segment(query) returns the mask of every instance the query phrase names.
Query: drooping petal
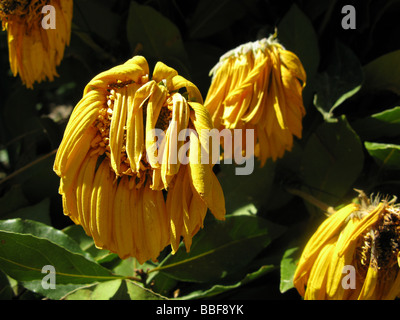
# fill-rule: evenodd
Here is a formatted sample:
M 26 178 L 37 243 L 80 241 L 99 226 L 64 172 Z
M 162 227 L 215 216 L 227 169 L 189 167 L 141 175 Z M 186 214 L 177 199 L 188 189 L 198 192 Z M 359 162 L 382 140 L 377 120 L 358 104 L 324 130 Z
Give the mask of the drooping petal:
M 315 263 L 311 269 L 310 276 L 304 298 L 308 300 L 324 300 L 326 296 L 326 284 L 327 280 L 326 276 L 325 276 L 329 269 L 330 262 L 329 258 L 334 250 L 334 243 L 335 239 L 331 239 L 324 247 L 322 247 L 319 255 Z
M 93 127 L 89 127 L 86 132 L 82 135 L 75 145 L 72 146 L 70 150 L 66 150 L 63 152 L 60 152 L 57 160 L 61 162 L 60 159 L 66 159 L 67 160 L 64 166 L 55 162 L 54 166 L 54 170 L 60 175 L 61 179 L 60 188 L 59 187 L 60 193 L 65 193 L 70 189 L 72 184 L 76 178 L 77 174 L 91 147 L 91 144 L 97 133 Z M 64 152 L 69 156 L 63 157 Z M 61 173 L 60 167 L 63 167 L 63 171 Z
M 365 217 L 362 220 L 353 230 L 352 234 L 348 237 L 346 242 L 343 244 L 342 249 L 339 253 L 340 255 L 344 254 L 345 250 L 349 247 L 350 243 L 357 241 L 357 240 L 361 234 L 365 232 L 371 225 L 377 222 L 380 217 L 379 212 L 384 208 L 385 204 L 381 203 L 372 211 Z
M 110 165 L 107 160 L 103 160 L 97 170 L 95 179 L 93 185 L 93 192 L 97 194 L 93 198 L 91 211 L 92 231 L 95 244 L 99 248 L 109 248 L 110 250 L 115 247 L 114 238 L 114 229 L 115 229 L 113 220 L 114 206 L 114 201 L 117 184 L 116 181 L 115 176 L 110 169 Z
M 76 196 L 77 206 L 80 221 L 86 233 L 90 236 L 92 235 L 90 226 L 91 222 L 90 212 L 91 212 L 90 208 L 93 189 L 93 184 L 95 177 L 95 172 L 97 161 L 97 157 L 88 155 L 82 166 L 79 174 L 77 178 Z
M 161 109 L 166 100 L 167 94 L 167 89 L 162 86 L 155 85 L 153 93 L 151 96 L 147 105 L 146 126 L 145 148 L 149 163 L 153 169 L 157 169 L 161 168 L 161 164 L 162 160 L 160 161 L 161 156 L 158 150 L 159 150 L 158 146 L 161 144 L 162 136 L 158 136 L 156 130 L 162 131 L 156 127 L 160 115 Z M 155 185 L 155 181 L 153 178 L 153 186 Z M 160 170 L 156 171 L 161 174 Z
M 180 163 L 178 160 L 178 151 L 185 141 L 178 141 L 178 135 L 180 132 L 188 127 L 189 115 L 189 108 L 187 102 L 180 94 L 177 93 L 172 95 L 172 118 L 166 131 L 165 142 L 162 146 L 162 152 L 163 154 L 161 168 L 161 175 L 165 188 L 167 188 L 172 177 L 178 173 L 180 167 Z
M 304 296 L 306 284 L 309 276 L 309 271 L 316 260 L 322 248 L 338 234 L 344 223 L 351 213 L 359 208 L 354 204 L 350 204 L 335 213 L 323 222 L 310 239 L 304 249 L 298 264 L 299 266 L 296 270 L 293 282 L 295 286 L 301 295 Z
M 143 107 L 152 92 L 153 82 L 151 81 L 142 86 L 135 83 L 129 86 L 127 92 L 128 110 L 126 126 L 126 151 L 132 172 L 138 173 L 140 169 L 140 162 L 144 154 L 144 139 L 145 134 L 143 124 Z
M 154 69 L 152 79 L 157 83 L 161 82 L 165 79 L 165 84 L 167 88 L 171 91 L 172 82 L 172 78 L 178 75 L 178 72 L 174 69 L 168 66 L 161 62 L 157 62 Z
M 156 190 L 152 190 L 147 183 L 143 190 L 143 195 L 142 199 L 143 203 L 143 210 L 141 214 L 143 215 L 143 230 L 147 248 L 148 254 L 147 260 L 151 259 L 155 262 L 160 252 L 167 244 L 169 237 L 169 230 L 167 222 L 167 217 L 166 206 L 163 198 L 162 191 Z
M 183 233 L 183 229 L 184 225 L 183 222 L 184 208 L 182 202 L 182 197 L 184 185 L 185 169 L 182 165 L 180 172 L 179 171 L 174 184 L 172 188 L 170 188 L 168 192 L 166 204 L 166 208 L 169 220 L 170 232 L 170 241 L 171 245 L 172 253 L 174 253 L 179 249 L 180 238 Z
M 172 77 L 172 84 L 171 88 L 167 88 L 171 91 L 176 91 L 182 88 L 186 89 L 188 94 L 188 98 L 187 101 L 190 102 L 196 102 L 202 104 L 203 104 L 203 99 L 201 94 L 198 88 L 191 82 L 179 75 Z
M 133 236 L 136 229 L 134 225 L 131 221 L 131 217 L 132 210 L 129 205 L 130 194 L 129 183 L 129 179 L 126 175 L 120 179 L 115 195 L 114 202 L 114 216 L 113 218 L 114 234 L 116 249 L 116 251 L 121 258 L 124 259 L 134 254 L 133 249 Z
M 378 273 L 378 269 L 372 266 L 371 265 L 368 269 L 366 277 L 364 281 L 363 286 L 358 298 L 360 300 L 375 300 L 377 295 L 377 291 L 375 289 L 376 285 L 377 287 Z
M 121 91 L 116 91 L 116 97 L 114 102 L 114 106 L 112 114 L 109 137 L 110 152 L 111 158 L 111 165 L 116 175 L 119 176 L 121 175 L 121 152 L 123 144 L 124 134 L 124 128 L 126 123 L 127 113 L 127 89 L 122 87 Z
M 99 74 L 92 79 L 84 89 L 84 95 L 92 90 L 99 89 L 106 90 L 109 85 L 116 82 L 118 80 L 122 82 L 131 81 L 138 83 L 142 82 L 141 78 L 147 76 L 149 71 L 147 62 L 145 58 L 141 56 L 136 56 L 123 64 L 112 68 Z

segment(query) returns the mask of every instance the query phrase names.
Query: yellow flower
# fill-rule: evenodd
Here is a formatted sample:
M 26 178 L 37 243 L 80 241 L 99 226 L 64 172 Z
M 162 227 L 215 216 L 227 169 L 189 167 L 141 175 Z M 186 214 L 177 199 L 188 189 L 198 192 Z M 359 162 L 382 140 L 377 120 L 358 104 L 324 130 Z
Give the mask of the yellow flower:
M 24 85 L 29 88 L 33 88 L 34 82 L 41 82 L 47 78 L 52 82 L 57 75 L 56 66 L 58 66 L 63 58 L 65 46 L 69 44 L 70 39 L 73 4 L 73 0 L 5 0 L 0 2 L 0 15 L 3 30 L 7 30 L 10 68 L 14 76 L 19 75 Z M 42 27 L 42 21 L 48 12 L 42 13 L 42 8 L 47 5 L 51 5 L 55 10 L 55 29 L 50 28 L 46 29 Z
M 301 256 L 294 278 L 294 284 L 298 291 L 306 300 L 365 300 L 369 299 L 380 300 L 394 299 L 400 295 L 400 209 L 393 201 L 381 200 L 377 197 L 370 201 L 364 197 L 361 204 L 352 203 L 339 210 L 324 221 L 308 242 Z
M 156 260 L 161 250 L 170 243 L 174 254 L 177 250 L 182 237 L 189 252 L 193 237 L 202 226 L 208 207 L 217 219 L 224 219 L 225 203 L 222 189 L 212 169 L 212 164 L 202 164 L 199 160 L 205 137 L 201 129 L 212 129 L 211 119 L 197 87 L 182 77 L 173 69 L 160 62 L 156 64 L 152 78 L 149 80 L 149 68 L 145 57 L 136 56 L 126 62 L 94 77 L 85 88 L 82 98 L 72 113 L 56 156 L 54 170 L 61 178 L 59 191 L 63 200 L 64 212 L 77 224 L 82 225 L 88 235 L 92 236 L 97 247 L 107 249 L 118 254 L 121 258 L 136 257 L 140 263 L 151 259 Z M 188 150 L 187 163 L 181 162 L 182 155 L 179 150 Z M 178 139 L 180 132 L 186 133 L 184 139 Z M 185 149 L 187 142 L 191 147 Z
M 243 129 L 243 137 L 248 128 L 254 130 L 255 154 L 260 160 L 262 166 L 269 157 L 275 160 L 283 156 L 285 150 L 291 150 L 293 143 L 293 135 L 300 138 L 302 133 L 302 119 L 305 114 L 302 98 L 302 91 L 306 83 L 306 74 L 300 61 L 295 54 L 285 49 L 277 41 L 274 36 L 259 41 L 246 43 L 228 52 L 222 56 L 216 66 L 211 70 L 212 82 L 205 101 L 205 105 L 210 112 L 215 128 Z M 244 145 L 241 150 L 246 150 Z M 243 138 L 243 144 L 247 140 Z

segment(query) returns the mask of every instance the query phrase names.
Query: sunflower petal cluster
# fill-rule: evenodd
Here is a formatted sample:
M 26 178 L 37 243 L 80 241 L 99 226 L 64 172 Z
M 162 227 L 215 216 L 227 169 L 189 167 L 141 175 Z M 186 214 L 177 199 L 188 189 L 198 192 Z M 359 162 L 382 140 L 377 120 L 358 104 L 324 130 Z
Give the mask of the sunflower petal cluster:
M 294 277 L 294 284 L 300 294 L 307 300 L 391 300 L 400 296 L 400 208 L 393 201 L 382 200 L 377 196 L 375 199 L 362 199 L 361 204 L 355 203 L 349 204 L 327 218 L 309 240 L 301 256 Z
M 195 85 L 181 76 L 173 69 L 160 62 L 156 64 L 151 79 L 147 60 L 141 56 L 136 56 L 124 63 L 97 75 L 86 85 L 82 98 L 73 110 L 55 159 L 54 170 L 61 178 L 59 191 L 62 196 L 64 211 L 75 223 L 81 225 L 89 236 L 93 237 L 96 246 L 117 253 L 121 258 L 136 257 L 141 264 L 149 259 L 156 260 L 161 250 L 170 244 L 173 254 L 177 251 L 182 237 L 189 252 L 192 238 L 202 226 L 208 208 L 217 219 L 223 220 L 225 215 L 225 203 L 222 189 L 210 163 L 203 163 L 199 160 L 205 145 L 204 129 L 212 130 L 211 117 L 203 104 L 202 96 Z M 183 162 L 177 154 L 183 149 L 189 154 Z
M 300 138 L 302 134 L 302 120 L 305 114 L 302 98 L 302 91 L 306 83 L 306 73 L 298 57 L 293 53 L 285 49 L 277 40 L 275 35 L 271 35 L 269 38 L 247 43 L 225 53 L 211 71 L 212 81 L 204 104 L 210 112 L 215 127 L 219 129 L 243 129 L 243 141 L 242 150 L 246 150 L 245 145 L 245 134 L 247 129 L 254 130 L 255 156 L 259 158 L 262 166 L 268 158 L 276 159 L 282 157 L 286 150 L 291 151 L 293 143 L 293 135 Z
M 63 59 L 65 47 L 69 45 L 71 32 L 71 23 L 73 11 L 73 0 L 5 0 L 0 2 L 0 18 L 2 22 L 2 28 L 7 31 L 10 67 L 14 76 L 19 75 L 24 85 L 29 88 L 33 88 L 35 82 L 39 83 L 47 79 L 53 81 L 55 76 L 58 76 L 56 69 Z M 45 16 L 41 10 L 47 5 L 53 6 L 55 13 L 55 29 L 50 28 L 46 29 L 42 27 L 42 21 Z

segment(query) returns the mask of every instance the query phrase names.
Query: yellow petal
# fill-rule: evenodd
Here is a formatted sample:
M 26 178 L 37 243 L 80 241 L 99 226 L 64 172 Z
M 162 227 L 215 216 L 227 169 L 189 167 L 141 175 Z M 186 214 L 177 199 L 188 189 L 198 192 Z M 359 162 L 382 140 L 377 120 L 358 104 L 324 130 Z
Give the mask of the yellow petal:
M 348 288 L 344 289 L 342 284 L 343 274 L 343 269 L 345 265 L 354 265 L 354 254 L 356 247 L 354 243 L 350 249 L 349 247 L 344 255 L 340 256 L 339 253 L 342 247 L 348 236 L 350 236 L 354 228 L 358 222 L 357 222 L 352 219 L 350 219 L 347 223 L 344 229 L 340 234 L 339 238 L 336 244 L 334 252 L 332 253 L 330 265 L 329 270 L 327 276 L 327 296 L 331 299 L 340 300 L 349 295 L 348 291 L 353 289 Z
M 165 139 L 165 143 L 163 147 L 163 155 L 161 167 L 161 176 L 163 180 L 165 186 L 167 189 L 169 177 L 170 176 L 176 175 L 180 167 L 180 163 L 178 160 L 178 151 L 185 141 L 178 141 L 178 135 L 181 131 L 186 129 L 188 127 L 189 117 L 189 108 L 187 103 L 185 99 L 178 93 L 172 95 L 172 118 L 170 124 L 167 129 Z
M 162 220 L 166 219 L 162 215 L 166 216 L 166 211 L 165 202 L 160 200 L 160 195 L 162 198 L 162 191 L 157 191 L 151 190 L 147 184 L 143 191 L 143 213 L 142 211 L 143 218 L 144 236 L 148 254 L 148 259 L 156 260 L 160 252 L 166 244 L 164 239 L 168 239 L 168 235 L 169 231 L 166 223 Z
M 260 120 L 263 112 L 263 108 L 265 108 L 270 78 L 271 60 L 267 59 L 263 68 L 260 72 L 260 76 L 254 84 L 254 88 L 253 99 L 252 103 L 249 108 L 248 112 L 243 115 L 242 120 L 245 122 L 249 122 L 253 124 L 257 124 Z M 266 57 L 269 58 L 269 56 Z
M 142 86 L 135 83 L 128 86 L 127 95 L 127 102 L 128 108 L 127 112 L 126 133 L 126 151 L 132 172 L 138 172 L 140 167 L 140 162 L 144 152 L 144 139 L 143 116 L 143 106 L 151 93 L 154 82 L 151 81 Z
M 61 177 L 60 189 L 60 193 L 65 193 L 71 188 L 72 184 L 76 178 L 77 174 L 80 169 L 81 165 L 90 149 L 92 140 L 93 140 L 97 133 L 96 129 L 90 126 L 88 129 L 81 137 L 76 143 L 75 145 L 71 146 L 71 150 L 58 150 L 58 158 L 57 156 L 53 167 L 55 172 Z M 64 171 L 59 170 L 62 166 Z
M 114 107 L 111 120 L 109 138 L 110 153 L 111 165 L 116 175 L 121 176 L 121 155 L 123 143 L 124 135 L 124 128 L 126 123 L 127 111 L 127 92 L 126 88 L 122 88 L 120 93 L 118 90 L 116 93 L 116 98 L 114 102 Z
M 148 75 L 148 66 L 147 62 L 144 57 L 140 56 L 136 56 L 123 64 L 112 68 L 99 74 L 92 79 L 87 85 L 84 90 L 84 95 L 92 90 L 98 89 L 103 90 L 105 95 L 108 85 L 116 82 L 118 80 L 124 82 L 128 81 L 141 82 L 141 78 Z
M 166 84 L 168 88 L 170 91 L 174 91 L 170 89 L 171 83 L 171 79 L 179 74 L 178 73 L 175 69 L 174 69 L 168 66 L 161 62 L 157 62 L 154 69 L 152 79 L 156 81 L 158 83 L 162 81 L 162 80 L 166 80 Z
M 90 157 L 89 154 L 82 165 L 77 181 L 76 192 L 77 208 L 79 213 L 79 217 L 83 227 L 86 233 L 91 237 L 91 231 L 90 227 L 91 219 L 90 215 L 91 211 L 90 208 L 93 189 L 92 188 L 93 183 L 95 175 L 95 171 L 97 162 L 97 156 Z
M 368 269 L 367 274 L 365 278 L 363 286 L 358 298 L 360 300 L 374 300 L 376 296 L 377 292 L 376 293 L 375 287 L 377 286 L 378 274 L 378 270 L 371 266 Z
M 175 182 L 173 187 L 168 190 L 166 205 L 166 208 L 169 220 L 170 238 L 172 253 L 175 254 L 179 247 L 180 242 L 180 238 L 183 232 L 183 208 L 182 201 L 183 185 L 183 181 L 185 173 L 185 168 L 182 166 L 176 177 Z
M 306 245 L 301 256 L 296 270 L 294 276 L 294 285 L 302 296 L 304 296 L 304 288 L 307 282 L 309 275 L 309 270 L 311 269 L 317 258 L 319 253 L 325 245 L 329 243 L 332 239 L 336 239 L 343 225 L 350 214 L 358 209 L 357 204 L 349 204 L 332 215 L 323 222 L 312 236 Z
M 190 140 L 189 163 L 189 172 L 193 186 L 196 191 L 203 200 L 211 198 L 212 174 L 212 164 L 202 164 L 202 150 L 200 142 L 198 136 L 194 132 L 190 132 Z
M 95 100 L 93 103 L 93 98 L 97 98 L 97 94 L 92 94 L 87 97 L 83 97 L 74 110 L 66 127 L 63 138 L 58 149 L 54 165 L 54 171 L 60 176 L 64 174 L 66 165 L 67 167 L 68 158 L 76 147 L 78 142 L 87 131 L 90 126 L 92 126 L 98 115 L 99 108 L 101 107 L 101 102 Z
M 115 247 L 113 236 L 114 225 L 113 220 L 114 199 L 116 190 L 116 183 L 113 182 L 115 177 L 111 170 L 108 160 L 103 160 L 99 166 L 93 185 L 93 191 L 97 195 L 92 197 L 97 201 L 92 203 L 92 226 L 94 236 L 95 245 L 100 248 L 105 247 L 110 249 Z M 96 221 L 93 221 L 94 217 Z
M 210 199 L 206 198 L 205 200 L 211 212 L 215 217 L 216 219 L 220 220 L 224 220 L 226 211 L 225 206 L 225 200 L 222 187 L 221 186 L 215 174 L 212 172 L 211 177 L 212 175 L 212 189 L 211 194 L 212 198 Z
M 379 205 L 360 221 L 357 225 L 353 230 L 351 234 L 347 239 L 347 241 L 343 244 L 342 248 L 339 253 L 340 255 L 344 254 L 345 250 L 350 246 L 350 244 L 358 240 L 361 234 L 365 232 L 369 227 L 378 221 L 380 217 L 380 213 L 383 209 L 385 205 L 384 203 L 380 203 Z
M 116 248 L 116 252 L 123 260 L 131 255 L 132 249 L 133 238 L 134 228 L 131 222 L 130 217 L 129 194 L 130 196 L 129 182 L 128 177 L 124 176 L 119 182 L 115 195 L 114 206 L 114 217 L 113 222 Z
M 148 102 L 147 108 L 146 123 L 146 136 L 145 138 L 146 152 L 148 159 L 148 161 L 152 168 L 160 168 L 161 164 L 158 158 L 157 135 L 155 131 L 157 122 L 162 106 L 163 106 L 167 96 L 167 90 L 165 87 L 156 85 L 152 94 Z M 158 143 L 162 143 L 159 140 Z M 158 138 L 161 139 L 161 137 Z
M 171 87 L 168 87 L 169 91 L 176 91 L 182 88 L 186 88 L 188 95 L 188 99 L 186 99 L 190 102 L 195 102 L 203 104 L 203 99 L 201 94 L 198 88 L 191 82 L 187 80 L 183 77 L 179 75 L 172 77 L 172 83 Z
M 282 62 L 286 69 L 290 70 L 291 73 L 297 78 L 303 82 L 303 87 L 305 86 L 306 82 L 306 73 L 298 57 L 293 53 L 287 50 L 279 50 L 279 55 Z
M 307 283 L 307 289 L 304 296 L 305 300 L 324 300 L 326 296 L 326 289 L 327 275 L 329 268 L 330 262 L 329 258 L 332 253 L 334 249 L 335 244 L 332 238 L 321 250 L 318 257 L 315 262 L 315 263 L 311 269 L 310 277 Z

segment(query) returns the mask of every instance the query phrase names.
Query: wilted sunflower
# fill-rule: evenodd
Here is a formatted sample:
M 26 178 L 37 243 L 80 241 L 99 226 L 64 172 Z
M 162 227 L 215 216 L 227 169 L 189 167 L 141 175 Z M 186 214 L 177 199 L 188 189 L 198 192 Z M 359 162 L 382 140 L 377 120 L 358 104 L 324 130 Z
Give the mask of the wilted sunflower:
M 277 41 L 274 35 L 258 41 L 246 43 L 224 54 L 210 73 L 212 81 L 204 104 L 210 112 L 215 128 L 243 129 L 243 136 L 242 150 L 245 150 L 245 140 L 246 129 L 254 129 L 255 154 L 260 160 L 262 166 L 268 158 L 276 159 L 283 156 L 285 150 L 291 150 L 293 143 L 293 135 L 300 138 L 302 134 L 302 119 L 305 114 L 302 98 L 302 91 L 306 83 L 306 74 L 300 61 L 295 54 L 287 50 Z
M 136 56 L 126 62 L 94 77 L 85 88 L 83 96 L 72 113 L 56 156 L 54 170 L 61 178 L 59 191 L 62 195 L 64 211 L 77 224 L 82 225 L 88 235 L 92 236 L 97 247 L 104 248 L 116 253 L 122 258 L 133 256 L 141 263 L 150 259 L 155 260 L 164 247 L 170 244 L 174 253 L 177 249 L 183 236 L 187 251 L 191 247 L 192 238 L 201 227 L 208 207 L 217 219 L 224 219 L 225 205 L 222 189 L 212 169 L 212 164 L 202 164 L 199 160 L 205 137 L 202 133 L 202 129 L 212 130 L 210 115 L 204 106 L 200 92 L 195 85 L 178 75 L 176 71 L 160 62 L 156 64 L 152 78 L 149 80 L 149 69 L 146 59 L 140 56 Z M 176 157 L 181 149 L 189 152 L 185 165 Z M 184 148 L 188 142 L 190 147 Z M 181 132 L 185 133 L 182 140 Z
M 294 276 L 294 284 L 298 291 L 305 299 L 314 300 L 364 300 L 368 299 L 379 300 L 394 299 L 400 295 L 400 208 L 393 201 L 381 200 L 378 196 L 373 200 L 368 200 L 364 195 L 360 204 L 352 203 L 339 210 L 324 221 L 308 242 L 303 252 Z
M 70 39 L 73 4 L 72 0 L 5 0 L 0 2 L 0 18 L 2 21 L 2 28 L 7 31 L 10 67 L 14 76 L 19 75 L 24 85 L 29 88 L 33 88 L 34 82 L 41 82 L 47 78 L 52 82 L 57 75 L 56 66 L 58 66 L 63 58 L 65 46 L 69 44 Z M 42 8 L 47 5 L 54 6 L 55 12 L 55 29 L 50 28 L 46 29 L 42 27 L 42 21 L 47 14 L 42 13 Z

